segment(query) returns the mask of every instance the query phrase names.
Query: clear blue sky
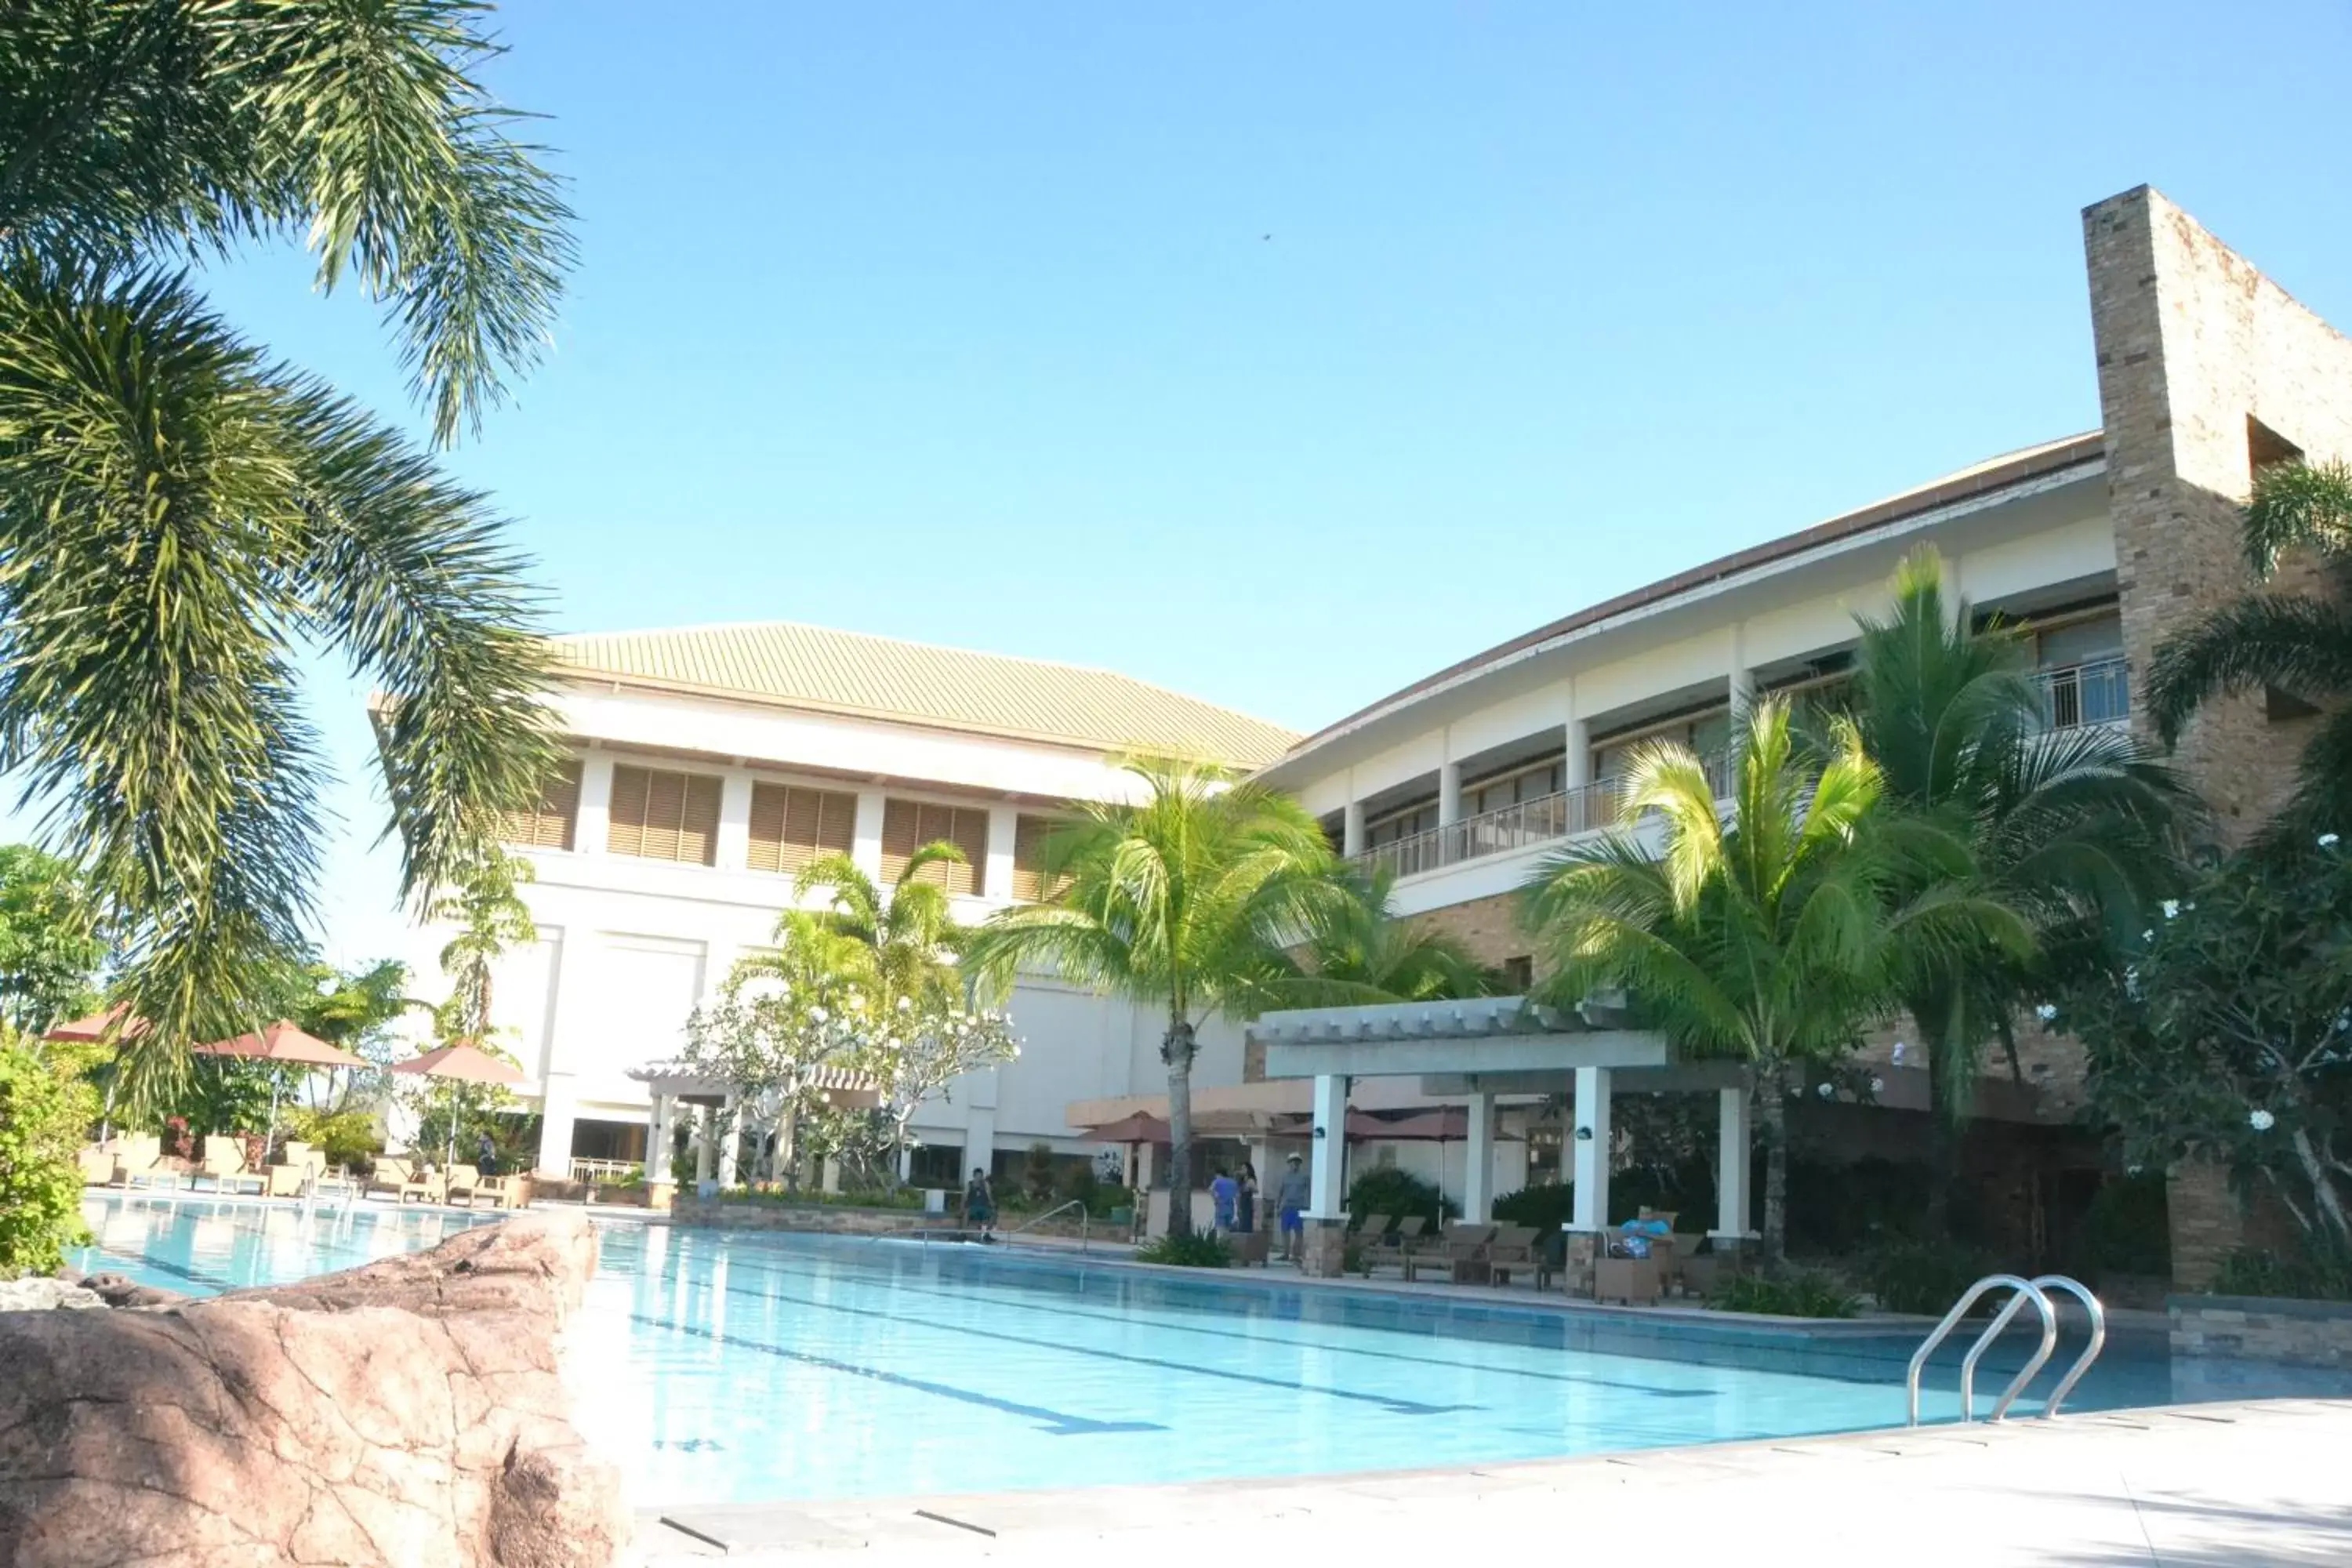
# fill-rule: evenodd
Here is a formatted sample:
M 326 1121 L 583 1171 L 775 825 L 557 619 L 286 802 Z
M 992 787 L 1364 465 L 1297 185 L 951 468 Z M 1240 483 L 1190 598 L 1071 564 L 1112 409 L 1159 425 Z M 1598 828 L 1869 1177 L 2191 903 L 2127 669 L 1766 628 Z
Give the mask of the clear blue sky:
M 509 101 L 551 116 L 543 132 L 573 184 L 583 258 L 549 363 L 452 462 L 498 496 L 541 566 L 560 630 L 782 617 L 1117 668 L 1297 727 L 1311 729 L 1447 661 L 1582 605 L 2009 448 L 2096 425 L 2077 212 L 2094 199 L 2153 182 L 2322 314 L 2352 324 L 2343 77 L 2352 30 L 2343 5 L 1976 5 L 1964 7 L 1486 5 L 834 6 L 517 0 L 497 18 L 511 51 L 492 78 Z M 218 303 L 256 335 L 415 426 L 389 349 L 356 300 L 317 300 L 295 255 L 254 258 L 218 278 Z M 346 780 L 325 937 L 339 957 L 383 950 L 394 927 L 356 689 L 322 676 L 319 709 Z

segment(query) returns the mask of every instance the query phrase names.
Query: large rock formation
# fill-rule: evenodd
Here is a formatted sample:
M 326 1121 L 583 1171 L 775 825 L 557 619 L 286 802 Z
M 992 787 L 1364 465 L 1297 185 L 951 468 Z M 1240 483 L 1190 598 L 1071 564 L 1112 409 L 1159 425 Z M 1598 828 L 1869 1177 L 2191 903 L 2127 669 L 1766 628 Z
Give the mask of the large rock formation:
M 0 1313 L 0 1568 L 211 1568 L 215 1565 L 363 1564 L 396 1568 L 589 1568 L 612 1563 L 630 1529 L 616 1471 L 590 1455 L 571 1423 L 557 1365 L 557 1334 L 595 1267 L 595 1235 L 582 1215 L 535 1213 L 463 1234 L 439 1247 L 292 1286 L 136 1310 Z

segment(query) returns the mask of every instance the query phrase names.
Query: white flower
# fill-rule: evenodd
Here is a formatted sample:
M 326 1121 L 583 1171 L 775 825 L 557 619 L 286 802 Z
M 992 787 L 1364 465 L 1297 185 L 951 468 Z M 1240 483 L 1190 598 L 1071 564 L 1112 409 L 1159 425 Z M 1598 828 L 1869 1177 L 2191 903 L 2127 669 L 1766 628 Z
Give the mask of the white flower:
M 2275 1125 L 2275 1119 L 2273 1113 L 2265 1109 L 2256 1108 L 2249 1114 L 2249 1124 L 2256 1132 L 2266 1132 Z
M 2035 1010 L 2037 1017 L 2043 1023 L 2053 1022 L 2057 1016 L 2058 1010 L 2054 1004 L 2044 1002 L 2037 1006 Z
M 826 1009 L 822 1006 L 812 1006 L 809 1012 L 809 1016 L 814 1022 L 821 1025 L 829 1021 L 830 1016 Z
M 2169 921 L 2176 919 L 2180 911 L 2180 902 L 2175 900 L 2167 900 L 2162 901 L 2161 908 L 2164 918 Z
M 897 999 L 895 1005 L 897 1011 L 903 1012 L 910 1010 L 912 1006 L 911 998 L 903 994 Z
M 1818 1095 L 1824 1100 L 1832 1100 L 1834 1096 L 1835 1091 L 1833 1086 L 1828 1082 L 1823 1082 L 1818 1088 Z
M 2339 835 L 2334 832 L 2327 832 L 2319 836 L 2316 841 L 2318 846 L 2323 848 L 2332 848 L 2340 842 Z
M 2143 942 L 2152 942 L 2154 935 L 2153 929 L 2143 931 L 2142 937 Z
M 2143 1173 L 2144 1166 L 2137 1164 L 2129 1164 L 2126 1169 L 2126 1174 L 2133 1176 L 2137 1176 Z
M 1869 1087 L 1872 1094 L 1876 1095 L 1885 1091 L 1885 1079 L 1874 1076 L 1869 1081 Z

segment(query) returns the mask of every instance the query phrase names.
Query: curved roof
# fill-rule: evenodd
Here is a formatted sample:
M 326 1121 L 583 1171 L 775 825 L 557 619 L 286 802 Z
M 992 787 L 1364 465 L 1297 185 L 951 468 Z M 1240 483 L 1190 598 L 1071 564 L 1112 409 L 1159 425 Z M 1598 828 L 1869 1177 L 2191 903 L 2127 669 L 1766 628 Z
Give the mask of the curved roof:
M 1278 757 L 1299 738 L 1294 731 L 1113 672 L 1008 656 L 960 650 L 784 621 L 559 637 L 550 639 L 562 674 L 667 690 L 758 701 L 797 709 L 1108 751 L 1166 754 L 1249 768 Z

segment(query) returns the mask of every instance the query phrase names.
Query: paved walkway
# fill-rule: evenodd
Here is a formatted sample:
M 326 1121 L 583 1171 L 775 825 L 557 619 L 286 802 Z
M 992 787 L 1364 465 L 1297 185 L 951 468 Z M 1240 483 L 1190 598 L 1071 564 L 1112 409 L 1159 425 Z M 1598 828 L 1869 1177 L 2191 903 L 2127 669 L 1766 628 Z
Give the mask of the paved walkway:
M 2352 1563 L 2352 1401 L 2296 1400 L 2182 1407 L 2018 1423 L 1665 1450 L 1464 1470 L 939 1499 L 909 1499 L 687 1510 L 688 1517 L 730 1551 L 644 1518 L 638 1547 L 648 1568 L 705 1568 L 714 1559 L 766 1563 L 811 1561 L 877 1568 L 984 1560 L 1038 1564 L 1277 1563 L 1366 1565 L 1451 1561 L 1856 1564 L 2211 1568 Z

